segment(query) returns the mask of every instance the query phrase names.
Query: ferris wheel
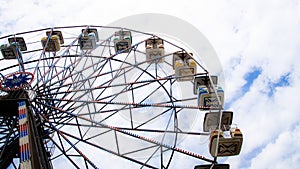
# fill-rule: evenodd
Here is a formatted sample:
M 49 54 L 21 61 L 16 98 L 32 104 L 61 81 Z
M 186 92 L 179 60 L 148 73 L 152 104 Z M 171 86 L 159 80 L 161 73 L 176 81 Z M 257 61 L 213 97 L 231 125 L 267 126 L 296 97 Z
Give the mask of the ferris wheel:
M 217 158 L 221 156 L 239 155 L 243 138 L 241 131 L 236 127 L 232 127 L 232 112 L 223 110 L 224 100 L 224 90 L 218 82 L 218 76 L 210 73 L 199 56 L 195 56 L 192 50 L 170 38 L 127 28 L 89 25 L 81 26 L 54 27 L 18 33 L 0 38 L 2 44 L 1 49 L 2 56 L 0 71 L 1 75 L 0 84 L 1 95 L 0 102 L 0 168 L 138 168 L 177 168 L 179 159 L 198 168 L 230 167 L 226 164 L 219 164 Z

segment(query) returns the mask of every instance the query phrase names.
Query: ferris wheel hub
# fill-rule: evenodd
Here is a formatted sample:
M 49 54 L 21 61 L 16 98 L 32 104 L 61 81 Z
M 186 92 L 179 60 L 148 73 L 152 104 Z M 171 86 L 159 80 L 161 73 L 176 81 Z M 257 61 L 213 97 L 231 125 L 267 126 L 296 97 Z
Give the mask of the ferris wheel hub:
M 29 86 L 31 86 L 30 85 L 34 78 L 34 75 L 30 72 L 16 72 L 11 74 L 10 74 L 6 76 L 5 77 L 0 83 L 0 90 L 6 91 L 10 91 L 23 89 Z

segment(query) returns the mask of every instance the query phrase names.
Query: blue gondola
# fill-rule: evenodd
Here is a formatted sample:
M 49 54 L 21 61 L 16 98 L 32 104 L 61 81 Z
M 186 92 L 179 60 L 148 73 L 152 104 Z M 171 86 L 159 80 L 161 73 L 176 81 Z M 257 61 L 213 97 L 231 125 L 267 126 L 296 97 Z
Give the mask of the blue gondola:
M 224 91 L 221 87 L 217 86 L 216 85 L 216 90 L 218 98 L 217 99 L 216 94 L 210 87 L 204 86 L 199 86 L 198 89 L 198 106 L 205 110 L 212 109 L 219 109 L 223 106 L 224 98 Z M 218 101 L 220 100 L 220 102 Z M 218 99 L 219 97 L 219 100 Z
M 96 42 L 99 42 L 99 37 L 98 32 L 96 28 L 88 28 L 86 29 L 82 29 L 82 33 L 85 33 L 86 31 L 87 34 L 94 33 L 96 40 Z
M 85 32 L 82 34 L 84 35 L 79 38 L 79 42 L 81 50 L 91 50 L 96 48 L 96 36 L 94 32 L 88 33 L 89 32 Z
M 216 110 L 222 108 L 222 107 L 224 103 L 224 91 L 221 86 L 220 87 L 217 83 L 218 80 L 217 76 L 211 76 L 206 75 L 202 76 L 199 76 L 195 77 L 194 82 L 194 93 L 197 94 L 198 98 L 198 106 L 203 110 L 210 110 L 208 109 Z M 216 91 L 213 90 L 216 89 Z M 212 79 L 212 84 L 211 82 Z

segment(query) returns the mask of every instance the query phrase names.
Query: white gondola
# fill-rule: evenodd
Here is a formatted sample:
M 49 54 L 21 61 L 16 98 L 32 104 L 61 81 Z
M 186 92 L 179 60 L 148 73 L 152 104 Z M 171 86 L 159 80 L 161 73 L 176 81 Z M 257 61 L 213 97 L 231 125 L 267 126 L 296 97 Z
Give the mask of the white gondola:
M 209 147 L 210 153 L 213 157 L 228 156 L 238 155 L 240 153 L 243 141 L 243 135 L 239 128 L 232 128 L 231 129 L 227 131 L 223 131 L 215 130 L 211 132 L 210 137 L 210 142 Z M 218 148 L 217 153 L 216 150 L 217 146 Z M 218 138 L 218 134 L 220 134 L 219 136 Z M 217 145 L 218 142 L 218 147 Z M 219 137 L 219 141 L 218 139 Z
M 162 39 L 158 38 L 152 38 L 147 40 L 146 41 L 145 45 L 146 51 L 146 60 L 149 62 L 161 63 L 164 62 L 164 57 L 163 57 L 165 54 L 164 47 L 164 43 Z
M 221 112 L 217 111 L 219 112 L 207 112 L 205 115 L 203 125 L 203 130 L 204 132 L 208 132 L 216 129 L 219 125 L 220 116 Z M 230 129 L 228 127 L 232 124 L 233 112 L 231 111 L 222 111 L 221 125 L 220 123 L 220 125 L 222 130 L 226 130 Z
M 88 33 L 86 30 L 79 39 L 79 43 L 81 50 L 92 50 L 96 48 L 96 39 L 97 39 L 95 34 L 94 32 Z
M 115 49 L 115 52 L 118 53 L 129 52 L 129 48 L 131 47 L 132 43 L 132 36 L 130 31 L 124 31 L 120 30 L 122 31 L 115 32 L 115 36 L 113 40 Z
M 22 56 L 20 51 L 20 47 L 17 46 L 19 46 L 18 42 L 14 42 L 10 44 L 5 44 L 0 46 L 1 52 L 4 58 L 7 59 L 15 59 Z
M 224 91 L 221 86 L 218 86 L 217 83 L 217 77 L 215 76 L 211 76 L 211 78 L 213 82 L 213 84 L 212 85 L 209 78 L 206 74 L 205 76 L 199 76 L 195 77 L 194 82 L 194 92 L 197 91 L 198 101 L 198 106 L 199 106 L 201 110 L 217 110 L 221 108 L 223 106 L 224 102 Z M 216 91 L 213 90 L 216 89 Z
M 182 52 L 176 52 L 174 53 L 173 54 L 173 68 L 175 71 L 175 75 L 178 81 L 190 81 L 194 79 L 194 75 L 196 74 L 197 70 L 197 65 L 195 61 L 192 57 L 193 55 L 192 53 Z

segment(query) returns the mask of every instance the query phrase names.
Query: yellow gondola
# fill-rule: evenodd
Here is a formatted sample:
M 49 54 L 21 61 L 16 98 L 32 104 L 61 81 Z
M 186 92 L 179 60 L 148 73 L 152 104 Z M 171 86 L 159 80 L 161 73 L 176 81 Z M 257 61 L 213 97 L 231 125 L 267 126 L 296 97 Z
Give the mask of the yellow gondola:
M 42 45 L 44 50 L 46 51 L 44 52 L 56 52 L 60 50 L 60 43 L 59 36 L 55 35 L 52 35 L 48 40 L 48 37 L 43 37 L 41 40 Z
M 64 44 L 64 39 L 61 31 L 58 31 L 54 30 L 52 31 L 47 31 L 46 34 L 47 36 L 51 36 L 56 35 L 60 38 L 59 39 L 60 44 Z

